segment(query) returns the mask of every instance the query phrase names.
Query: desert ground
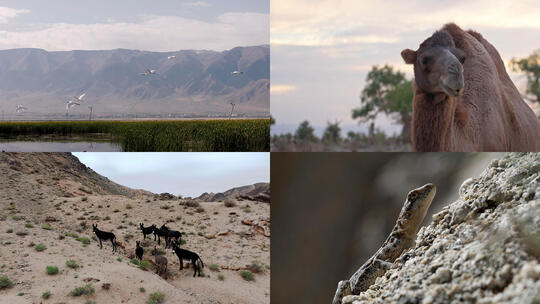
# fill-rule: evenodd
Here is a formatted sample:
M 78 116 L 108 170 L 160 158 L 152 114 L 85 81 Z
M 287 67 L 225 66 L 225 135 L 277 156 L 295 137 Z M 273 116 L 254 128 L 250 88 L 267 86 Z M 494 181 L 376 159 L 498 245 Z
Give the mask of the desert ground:
M 1 153 L 0 158 L 0 292 L 0 297 L 4 303 L 147 303 L 150 293 L 159 292 L 164 294 L 164 303 L 270 303 L 270 204 L 236 198 L 213 202 L 199 202 L 195 200 L 163 197 L 146 191 L 130 189 L 113 183 L 80 163 L 71 154 L 11 154 Z M 204 262 L 203 277 L 193 277 L 193 267 L 185 261 L 184 270 L 180 271 L 178 257 L 169 249 L 165 250 L 163 240 L 160 246 L 149 235 L 145 241 L 139 228 L 141 221 L 146 226 L 167 224 L 168 228 L 185 232 L 183 248 L 198 253 Z M 168 278 L 157 275 L 153 266 L 154 258 L 149 252 L 155 247 L 163 249 L 168 260 Z M 113 254 L 110 242 L 103 242 L 103 250 L 99 246 L 99 241 L 91 230 L 95 222 L 101 230 L 114 232 L 118 243 L 118 251 Z M 142 241 L 144 252 L 143 261 L 150 261 L 146 270 L 132 262 L 137 240 Z M 90 284 L 94 290 L 87 295 L 75 296 L 69 294 L 76 288 Z M 46 266 L 58 266 L 58 274 L 47 274 Z M 253 280 L 247 280 L 240 274 L 247 271 L 253 274 Z M 45 292 L 51 293 L 48 299 L 43 298 Z M 65 262 L 74 260 L 69 267 Z M 12 284 L 5 283 L 6 276 Z

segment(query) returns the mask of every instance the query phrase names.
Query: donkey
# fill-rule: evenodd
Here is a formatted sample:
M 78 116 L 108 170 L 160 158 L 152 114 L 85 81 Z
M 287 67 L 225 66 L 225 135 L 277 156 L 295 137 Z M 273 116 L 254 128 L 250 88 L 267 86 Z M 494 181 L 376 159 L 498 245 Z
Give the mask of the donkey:
M 168 228 L 164 225 L 163 224 L 161 228 L 154 228 L 154 241 L 156 240 L 156 236 L 157 236 L 158 244 L 159 246 L 160 242 L 160 238 L 163 237 L 167 244 L 167 232 Z
M 165 248 L 171 248 L 171 241 L 174 240 L 178 244 L 182 234 L 182 233 L 178 231 L 169 229 L 169 228 L 164 225 L 162 225 L 160 229 L 164 234 L 165 239 L 166 243 Z
M 141 224 L 140 222 L 140 228 L 143 235 L 144 239 L 146 239 L 146 235 L 151 235 L 154 231 L 156 229 L 156 225 L 154 224 L 150 225 L 152 226 L 144 227 L 142 222 Z
M 111 240 L 111 241 L 113 248 L 113 252 L 117 251 L 116 250 L 116 238 L 114 234 L 113 233 L 100 230 L 97 228 L 97 224 L 92 224 L 93 230 L 93 231 L 98 238 L 100 242 L 100 249 L 102 249 L 102 240 L 108 241 L 106 240 Z
M 162 255 L 159 254 L 159 252 L 155 246 L 151 253 L 151 254 L 155 256 L 155 262 L 157 270 L 157 274 L 160 275 L 164 273 L 165 275 L 165 279 L 167 279 L 167 267 L 168 261 L 166 257 Z
M 197 253 L 182 249 L 178 247 L 177 243 L 173 241 L 172 246 L 173 252 L 177 255 L 179 259 L 180 269 L 181 271 L 183 268 L 183 260 L 191 261 L 192 264 L 194 269 L 194 273 L 193 277 L 195 277 L 198 271 L 198 277 L 202 276 L 200 272 L 201 268 L 204 268 L 204 264 L 202 260 L 198 254 Z M 202 267 L 199 267 L 197 263 L 198 259 L 200 262 Z
M 138 259 L 142 261 L 143 253 L 144 255 L 144 250 L 140 245 L 140 241 L 136 241 L 136 248 L 135 252 Z

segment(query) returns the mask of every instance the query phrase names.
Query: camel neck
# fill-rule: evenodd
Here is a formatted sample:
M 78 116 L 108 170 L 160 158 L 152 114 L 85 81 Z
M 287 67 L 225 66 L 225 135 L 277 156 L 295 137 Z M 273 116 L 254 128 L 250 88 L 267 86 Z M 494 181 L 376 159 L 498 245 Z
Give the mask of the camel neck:
M 456 101 L 454 97 L 436 95 L 417 91 L 414 98 L 413 105 L 412 134 L 412 142 L 414 151 L 447 151 L 448 147 L 444 146 L 449 142 L 450 137 L 453 136 L 452 131 L 452 125 L 454 122 L 454 117 L 456 105 Z

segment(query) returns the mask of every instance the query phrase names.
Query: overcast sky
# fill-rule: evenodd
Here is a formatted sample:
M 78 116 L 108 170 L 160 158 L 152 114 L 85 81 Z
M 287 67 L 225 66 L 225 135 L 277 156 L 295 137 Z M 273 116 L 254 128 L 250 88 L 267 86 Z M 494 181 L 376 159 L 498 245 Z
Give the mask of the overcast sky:
M 505 63 L 513 57 L 527 56 L 540 46 L 540 1 L 474 0 L 364 1 L 352 0 L 271 0 L 271 62 L 272 84 L 271 88 L 272 114 L 277 120 L 277 129 L 282 130 L 296 126 L 303 120 L 307 119 L 315 125 L 324 126 L 327 121 L 341 121 L 342 126 L 357 124 L 351 118 L 351 109 L 360 105 L 359 96 L 364 84 L 366 75 L 373 65 L 390 64 L 412 77 L 412 67 L 403 63 L 400 53 L 404 48 L 418 49 L 419 44 L 447 22 L 454 22 L 463 28 L 477 30 L 498 49 Z M 401 130 L 390 126 L 391 118 L 378 120 L 377 125 L 388 132 Z M 520 89 L 524 88 L 524 76 L 513 73 L 512 77 Z M 356 131 L 366 129 L 355 126 Z
M 182 0 L 95 0 L 91 1 L 69 0 L 1 0 L 0 5 L 0 49 L 21 48 L 42 48 L 50 51 L 81 49 L 86 50 L 123 48 L 156 51 L 170 51 L 188 49 L 224 50 L 239 46 L 269 44 L 269 0 L 206 0 L 202 1 Z
M 196 153 L 192 152 L 187 153 L 73 153 L 80 161 L 100 174 L 119 184 L 137 189 L 144 189 L 156 193 L 168 192 L 176 195 L 180 194 L 195 197 L 205 192 L 222 192 L 232 188 L 262 182 L 269 182 L 270 166 L 270 160 L 269 153 Z

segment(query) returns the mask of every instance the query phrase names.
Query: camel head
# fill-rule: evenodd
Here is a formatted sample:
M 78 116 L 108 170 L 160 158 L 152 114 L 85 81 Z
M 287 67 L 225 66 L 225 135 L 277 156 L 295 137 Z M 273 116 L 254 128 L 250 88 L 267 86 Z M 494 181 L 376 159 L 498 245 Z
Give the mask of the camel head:
M 444 94 L 455 97 L 460 95 L 463 91 L 464 84 L 463 69 L 463 64 L 465 60 L 465 56 L 464 52 L 456 48 L 451 35 L 445 30 L 436 32 L 422 43 L 417 51 L 406 49 L 401 52 L 401 56 L 407 64 L 414 64 L 415 83 L 424 92 L 436 95 Z

